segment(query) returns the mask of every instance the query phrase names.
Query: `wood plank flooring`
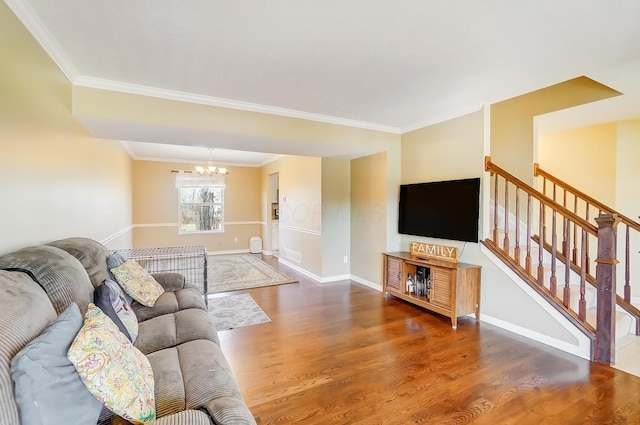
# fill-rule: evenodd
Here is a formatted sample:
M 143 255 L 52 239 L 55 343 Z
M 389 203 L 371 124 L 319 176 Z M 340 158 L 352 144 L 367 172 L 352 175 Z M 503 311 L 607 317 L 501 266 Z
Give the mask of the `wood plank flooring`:
M 640 378 L 605 365 L 592 363 L 470 318 L 460 319 L 457 331 L 452 330 L 449 319 L 424 310 L 351 281 L 319 284 L 267 257 L 262 258 L 301 282 L 238 292 L 249 292 L 271 319 L 271 323 L 219 332 L 221 344 L 248 405 L 260 425 L 281 424 L 459 424 L 640 424 Z

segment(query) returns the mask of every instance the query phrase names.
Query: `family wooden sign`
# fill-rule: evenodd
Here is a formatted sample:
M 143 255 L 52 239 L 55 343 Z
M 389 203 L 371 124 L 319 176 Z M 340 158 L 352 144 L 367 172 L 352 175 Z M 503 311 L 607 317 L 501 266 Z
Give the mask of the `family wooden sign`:
M 421 258 L 433 258 L 456 262 L 458 261 L 458 249 L 455 247 L 419 242 L 410 242 L 410 255 Z

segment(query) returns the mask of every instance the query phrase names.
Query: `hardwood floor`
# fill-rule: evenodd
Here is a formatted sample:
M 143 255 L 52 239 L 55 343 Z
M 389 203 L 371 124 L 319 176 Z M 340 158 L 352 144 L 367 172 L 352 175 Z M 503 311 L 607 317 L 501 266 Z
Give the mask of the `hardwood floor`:
M 298 279 L 298 283 L 241 291 L 250 293 L 271 319 L 271 323 L 219 332 L 221 344 L 244 396 L 259 424 L 492 424 L 623 424 L 640 423 L 640 378 L 602 364 L 595 364 L 469 318 L 460 318 L 457 331 L 452 331 L 449 319 L 424 310 L 351 281 L 320 284 L 281 265 L 281 270 Z

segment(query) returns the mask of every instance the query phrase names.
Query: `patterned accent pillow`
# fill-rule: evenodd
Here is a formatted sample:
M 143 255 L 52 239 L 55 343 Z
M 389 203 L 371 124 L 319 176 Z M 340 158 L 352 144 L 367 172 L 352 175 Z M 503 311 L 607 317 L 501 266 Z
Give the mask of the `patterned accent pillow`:
M 107 268 L 109 272 L 109 278 L 113 281 L 118 281 L 110 270 L 121 265 L 127 260 L 122 254 L 118 252 L 114 252 L 114 253 L 110 255 L 107 259 Z M 133 300 L 131 296 L 125 292 L 123 292 L 129 304 L 131 304 Z
M 115 282 L 109 279 L 105 279 L 102 285 L 98 286 L 95 290 L 94 295 L 94 304 L 116 324 L 121 332 L 125 334 L 131 342 L 135 342 L 138 332 L 139 327 L 137 318 L 129 303 L 124 295 L 122 288 Z
M 164 292 L 164 288 L 143 268 L 134 260 L 127 260 L 127 261 L 111 270 L 121 287 L 134 299 L 144 306 L 153 307 L 156 301 Z
M 89 304 L 83 326 L 71 345 L 67 354 L 88 390 L 111 411 L 134 424 L 143 424 L 155 418 L 154 375 L 149 361 L 118 329 L 111 319 L 93 304 Z

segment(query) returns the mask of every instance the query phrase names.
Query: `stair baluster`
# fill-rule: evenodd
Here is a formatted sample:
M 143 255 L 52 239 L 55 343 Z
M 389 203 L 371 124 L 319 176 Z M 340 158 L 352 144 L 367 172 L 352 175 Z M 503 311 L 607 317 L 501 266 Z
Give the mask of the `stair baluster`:
M 557 281 L 556 272 L 557 250 L 557 240 L 556 211 L 552 209 L 552 234 L 551 263 L 551 269 L 550 286 L 549 291 L 555 296 L 557 296 Z
M 532 234 L 531 229 L 531 211 L 532 199 L 531 195 L 527 195 L 527 207 L 526 230 L 526 242 L 527 240 L 526 249 L 525 269 L 527 274 L 531 274 L 531 238 Z
M 520 254 L 521 256 L 520 247 L 520 240 L 519 236 L 520 232 L 520 228 L 519 226 L 520 220 L 519 191 L 517 187 L 515 189 L 515 239 L 514 258 L 517 265 L 520 265 Z
M 631 303 L 631 297 L 630 274 L 630 227 L 626 224 L 625 239 L 625 276 L 624 295 L 624 299 L 627 303 Z
M 587 233 L 585 229 L 581 229 L 581 252 L 580 275 L 580 298 L 578 306 L 578 314 L 581 321 L 586 321 L 586 301 L 585 297 L 586 289 L 586 273 L 587 267 L 586 267 L 588 259 L 587 258 Z
M 504 204 L 504 232 L 503 249 L 508 256 L 509 253 L 509 192 L 509 187 L 508 182 L 505 183 Z
M 565 269 L 563 299 L 563 303 L 565 307 L 569 307 L 570 303 L 570 289 L 571 267 L 571 261 L 569 255 L 565 255 Z M 564 240 L 568 242 L 570 235 L 570 226 L 567 218 L 565 217 L 563 221 L 564 236 Z
M 539 233 L 539 241 L 538 260 L 537 281 L 540 286 L 544 286 L 544 251 L 542 248 L 545 238 L 545 227 L 544 223 L 545 211 L 544 204 L 540 203 L 539 225 L 539 229 L 541 229 Z

